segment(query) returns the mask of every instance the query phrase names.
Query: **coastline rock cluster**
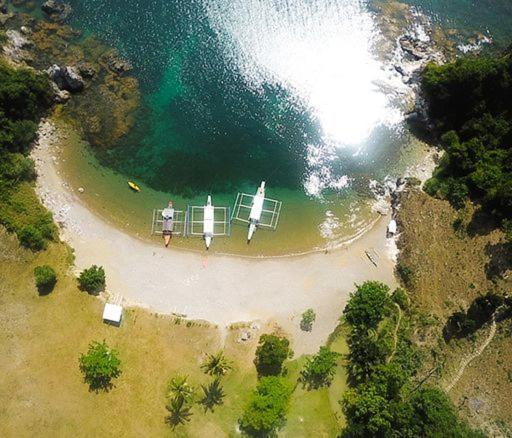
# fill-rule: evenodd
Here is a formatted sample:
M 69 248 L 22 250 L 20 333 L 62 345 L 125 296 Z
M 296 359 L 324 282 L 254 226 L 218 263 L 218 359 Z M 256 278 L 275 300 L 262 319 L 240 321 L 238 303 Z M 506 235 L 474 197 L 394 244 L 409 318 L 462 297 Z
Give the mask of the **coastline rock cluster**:
M 72 9 L 70 5 L 66 3 L 62 3 L 55 0 L 47 0 L 42 4 L 41 8 L 44 13 L 52 20 L 60 22 L 66 20 L 72 12 Z
M 76 67 L 70 66 L 61 67 L 54 63 L 47 71 L 50 78 L 57 86 L 61 90 L 67 91 L 73 93 L 83 91 L 85 84 L 84 80 Z

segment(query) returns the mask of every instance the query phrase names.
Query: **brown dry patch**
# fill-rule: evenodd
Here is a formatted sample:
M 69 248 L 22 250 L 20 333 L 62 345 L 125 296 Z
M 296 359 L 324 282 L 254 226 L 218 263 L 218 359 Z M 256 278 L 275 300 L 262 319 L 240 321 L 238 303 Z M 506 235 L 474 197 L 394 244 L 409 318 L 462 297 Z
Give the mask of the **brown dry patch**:
M 408 288 L 413 305 L 419 316 L 415 339 L 425 353 L 424 369 L 419 376 L 426 376 L 437 364 L 439 373 L 432 373 L 429 382 L 446 386 L 457 373 L 463 359 L 469 356 L 483 345 L 490 332 L 490 325 L 486 325 L 468 339 L 453 340 L 447 345 L 443 340 L 441 333 L 447 318 L 456 311 L 467 308 L 476 297 L 490 291 L 510 293 L 512 289 L 510 270 L 504 268 L 509 255 L 499 249 L 504 247 L 503 233 L 493 227 L 488 218 L 482 217 L 482 211 L 468 205 L 463 213 L 455 211 L 448 202 L 435 199 L 417 189 L 410 189 L 403 193 L 398 225 L 402 231 L 399 241 L 400 250 L 399 265 L 409 268 L 412 274 Z M 510 320 L 498 323 L 497 333 L 484 351 L 469 364 L 449 395 L 462 414 L 475 426 L 483 428 L 491 434 L 498 430 L 502 434 L 512 423 L 512 404 L 510 396 L 512 388 L 512 344 L 510 340 L 511 324 Z M 459 217 L 463 219 L 463 231 L 456 232 L 452 223 Z
M 412 280 L 409 290 L 414 303 L 420 310 L 427 311 L 442 319 L 446 318 L 459 309 L 466 309 L 476 297 L 488 291 L 506 287 L 507 281 L 493 280 L 489 278 L 488 267 L 491 259 L 488 251 L 502 242 L 503 236 L 499 230 L 493 230 L 485 234 L 468 232 L 458 233 L 454 230 L 453 223 L 460 216 L 446 201 L 438 200 L 418 190 L 410 190 L 403 194 L 403 201 L 399 216 L 399 224 L 402 231 L 399 242 L 400 253 L 399 264 L 412 270 Z M 470 205 L 463 218 L 467 226 L 473 216 L 474 209 Z

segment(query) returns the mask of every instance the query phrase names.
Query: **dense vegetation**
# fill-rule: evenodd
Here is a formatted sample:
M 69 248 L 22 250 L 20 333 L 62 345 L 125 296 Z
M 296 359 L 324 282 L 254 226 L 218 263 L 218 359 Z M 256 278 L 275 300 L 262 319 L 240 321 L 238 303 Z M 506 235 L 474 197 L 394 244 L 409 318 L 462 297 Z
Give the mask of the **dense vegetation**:
M 15 69 L 0 61 L 0 223 L 9 230 L 16 233 L 22 245 L 35 251 L 45 249 L 47 240 L 56 239 L 56 229 L 51 216 L 40 204 L 31 185 L 35 177 L 34 164 L 27 156 L 30 146 L 35 138 L 40 117 L 52 104 L 53 94 L 46 77 L 27 69 Z
M 112 380 L 118 377 L 121 373 L 120 367 L 121 363 L 117 351 L 112 349 L 104 342 L 92 342 L 86 354 L 82 354 L 79 359 L 79 367 L 84 376 L 84 380 L 89 386 L 91 390 L 96 391 L 102 390 L 106 391 L 113 387 Z
M 342 406 L 348 423 L 341 436 L 348 437 L 433 437 L 437 436 L 450 437 L 478 437 L 483 435 L 473 431 L 458 419 L 455 410 L 444 393 L 438 388 L 415 382 L 414 378 L 419 365 L 419 355 L 409 340 L 410 322 L 403 317 L 397 331 L 397 338 L 393 340 L 396 325 L 400 320 L 395 314 L 400 302 L 404 303 L 403 290 L 390 295 L 389 287 L 377 282 L 367 282 L 357 288 L 344 312 L 345 320 L 351 325 L 348 340 L 350 349 L 349 358 L 349 375 L 352 387 L 343 395 Z
M 289 339 L 272 334 L 267 335 L 263 335 L 260 337 L 259 344 L 256 350 L 255 364 L 259 375 L 264 376 L 279 375 L 282 371 L 282 365 L 285 360 L 293 355 L 293 353 L 289 346 Z
M 57 281 L 57 275 L 54 269 L 50 266 L 46 265 L 38 266 L 34 269 L 34 274 L 36 286 L 40 294 L 43 295 L 47 294 L 52 291 Z
M 509 229 L 512 216 L 512 54 L 508 53 L 499 57 L 465 57 L 451 64 L 440 66 L 433 64 L 427 65 L 422 78 L 422 87 L 429 106 L 429 116 L 435 127 L 446 153 L 442 159 L 432 179 L 427 182 L 426 189 L 429 194 L 448 199 L 457 208 L 463 207 L 467 196 L 484 204 L 502 224 L 504 229 Z
M 83 270 L 78 278 L 79 287 L 83 290 L 88 292 L 91 294 L 97 294 L 103 290 L 104 290 L 106 284 L 106 280 L 104 268 L 94 265 L 89 268 Z

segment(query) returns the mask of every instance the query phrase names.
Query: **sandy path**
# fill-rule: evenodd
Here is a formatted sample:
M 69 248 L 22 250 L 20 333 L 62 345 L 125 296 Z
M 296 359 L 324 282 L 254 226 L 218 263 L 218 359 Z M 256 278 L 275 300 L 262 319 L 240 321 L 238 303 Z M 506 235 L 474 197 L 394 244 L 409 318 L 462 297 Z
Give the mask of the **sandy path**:
M 388 218 L 379 221 L 375 227 L 358 240 L 346 247 L 327 254 L 321 253 L 297 257 L 261 259 L 249 259 L 211 254 L 207 255 L 169 249 L 137 239 L 115 228 L 88 210 L 79 197 L 61 178 L 56 168 L 52 148 L 57 136 L 50 124 L 42 124 L 40 139 L 33 152 L 38 174 L 37 189 L 44 203 L 54 214 L 57 221 L 62 224 L 61 237 L 74 248 L 78 271 L 93 264 L 104 266 L 107 274 L 107 291 L 121 295 L 128 303 L 150 308 L 161 313 L 180 313 L 194 319 L 203 319 L 221 325 L 242 321 L 275 321 L 293 336 L 296 353 L 311 352 L 324 342 L 335 327 L 349 294 L 354 288 L 354 283 L 361 283 L 367 280 L 380 280 L 394 287 L 393 265 L 385 235 Z M 299 331 L 300 314 L 311 306 L 318 316 L 311 333 Z M 366 248 L 375 248 L 380 257 L 378 268 L 374 267 L 363 253 Z

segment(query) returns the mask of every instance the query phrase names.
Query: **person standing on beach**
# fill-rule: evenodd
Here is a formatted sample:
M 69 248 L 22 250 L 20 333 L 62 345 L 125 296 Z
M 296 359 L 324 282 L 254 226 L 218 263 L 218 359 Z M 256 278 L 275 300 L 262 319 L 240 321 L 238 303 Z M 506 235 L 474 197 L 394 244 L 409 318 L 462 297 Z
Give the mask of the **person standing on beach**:
M 162 212 L 163 224 L 162 228 L 162 232 L 164 239 L 165 246 L 168 247 L 171 239 L 174 225 L 174 215 L 175 211 L 173 207 L 173 202 L 169 200 L 168 206 Z

